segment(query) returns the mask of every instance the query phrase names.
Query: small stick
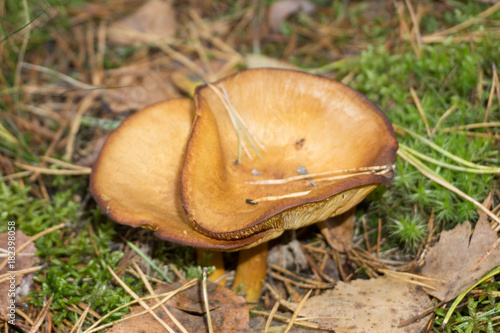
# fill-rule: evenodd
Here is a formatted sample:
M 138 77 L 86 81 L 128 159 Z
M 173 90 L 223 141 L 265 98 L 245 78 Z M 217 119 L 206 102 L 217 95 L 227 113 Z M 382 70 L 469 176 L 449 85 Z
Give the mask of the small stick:
M 206 312 L 207 321 L 208 329 L 209 333 L 213 333 L 213 327 L 211 319 L 209 304 L 208 300 L 207 283 L 207 267 L 203 267 L 203 282 L 202 280 L 203 294 L 204 304 Z

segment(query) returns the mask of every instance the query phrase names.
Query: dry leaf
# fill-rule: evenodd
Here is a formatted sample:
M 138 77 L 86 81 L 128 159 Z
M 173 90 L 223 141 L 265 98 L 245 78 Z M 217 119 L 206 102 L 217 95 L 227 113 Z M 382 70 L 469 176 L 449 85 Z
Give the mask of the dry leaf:
M 301 317 L 310 317 L 309 321 L 318 323 L 322 329 L 333 329 L 337 333 L 401 333 L 420 332 L 428 321 L 424 319 L 405 327 L 398 328 L 399 323 L 413 317 L 425 309 L 430 299 L 421 288 L 405 284 L 387 277 L 382 277 L 377 279 L 363 280 L 355 280 L 349 283 L 339 282 L 335 288 L 321 295 L 309 298 L 300 312 Z
M 217 284 L 207 281 L 208 296 L 211 316 L 214 332 L 248 332 L 249 328 L 249 312 L 244 298 L 235 294 L 230 290 Z M 178 294 L 164 304 L 172 314 L 185 328 L 189 332 L 208 332 L 207 327 L 202 295 L 202 287 L 200 282 L 194 286 Z M 115 324 L 109 332 L 114 333 L 124 332 L 129 333 L 156 332 L 164 332 L 164 327 L 149 314 L 145 314 L 125 321 Z M 153 311 L 176 332 L 181 332 L 173 322 L 160 307 Z M 163 285 L 154 291 L 156 294 L 172 291 L 181 287 L 183 283 L 174 283 L 170 285 Z M 144 311 L 144 308 L 140 306 L 132 306 L 130 315 Z M 153 300 L 149 300 L 145 302 L 151 307 L 157 303 Z
M 150 0 L 142 6 L 133 14 L 112 24 L 109 29 L 108 33 L 110 42 L 119 45 L 132 45 L 138 43 L 144 42 L 146 37 L 149 40 L 158 40 L 171 38 L 175 35 L 176 27 L 176 22 L 175 13 L 170 3 L 159 0 Z
M 333 247 L 337 251 L 345 253 L 349 252 L 352 248 L 352 241 L 354 233 L 355 208 L 352 209 L 340 215 L 330 218 L 325 221 L 329 235 L 330 240 L 329 245 Z
M 270 29 L 272 33 L 279 33 L 281 23 L 285 20 L 291 15 L 298 12 L 311 13 L 316 9 L 315 5 L 309 1 L 305 0 L 281 0 L 273 3 L 270 7 L 268 17 L 268 21 Z
M 430 249 L 425 259 L 425 264 L 421 270 L 421 275 L 431 278 L 448 281 L 446 283 L 435 281 L 427 282 L 438 290 L 426 290 L 429 294 L 441 300 L 446 301 L 453 299 L 475 283 L 488 272 L 500 264 L 500 247 L 498 247 L 478 266 L 474 268 L 477 264 L 498 239 L 496 232 L 492 231 L 486 215 L 481 214 L 471 238 L 471 226 L 469 222 L 465 222 L 448 231 L 442 231 L 439 242 Z
M 104 98 L 104 102 L 108 104 L 110 109 L 114 112 L 126 112 L 132 110 L 136 110 L 145 106 L 160 102 L 169 99 L 181 97 L 171 81 L 169 72 L 155 71 L 150 71 L 143 75 L 125 75 L 113 81 L 106 82 L 107 86 L 122 88 L 107 89 Z
M 21 276 L 16 276 L 15 280 L 7 280 L 0 283 L 0 304 L 5 305 L 9 304 L 11 298 L 8 295 L 12 293 L 11 288 L 11 282 L 14 282 L 16 288 L 15 295 L 17 300 L 22 298 L 31 290 L 33 283 L 32 274 L 26 274 Z M 35 254 L 37 250 L 33 242 L 19 253 L 15 254 L 15 265 L 12 269 L 8 263 L 4 268 L 0 270 L 0 275 L 5 274 L 10 271 L 18 271 L 35 266 L 39 262 L 38 258 Z M 25 235 L 22 231 L 16 231 L 15 236 L 15 247 L 18 248 L 29 240 L 31 238 Z M 8 248 L 8 233 L 0 233 L 0 248 L 7 250 Z M 7 315 L 7 310 L 6 306 L 0 306 L 0 315 L 5 316 Z M 1 263 L 6 258 L 0 258 Z

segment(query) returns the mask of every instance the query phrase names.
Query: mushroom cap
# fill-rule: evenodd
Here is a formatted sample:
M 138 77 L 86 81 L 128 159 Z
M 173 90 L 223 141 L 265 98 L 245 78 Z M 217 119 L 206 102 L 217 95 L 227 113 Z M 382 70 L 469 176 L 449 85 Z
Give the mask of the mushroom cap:
M 252 235 L 272 230 L 295 229 L 342 213 L 358 203 L 380 184 L 387 184 L 394 178 L 392 169 L 385 174 L 367 173 L 341 179 L 317 182 L 318 189 L 306 180 L 276 185 L 249 184 L 248 182 L 265 179 L 281 179 L 296 176 L 298 167 L 303 166 L 310 173 L 393 164 L 398 146 L 392 126 L 383 112 L 361 94 L 338 82 L 297 71 L 274 69 L 255 69 L 241 72 L 221 80 L 211 86 L 199 87 L 195 95 L 196 116 L 186 152 L 181 181 L 184 208 L 195 229 L 212 238 L 223 240 L 244 239 Z M 239 140 L 235 125 L 220 95 L 214 93 L 214 86 L 224 92 L 234 111 L 238 113 L 248 133 L 254 137 L 254 144 L 262 158 L 252 149 L 246 135 L 240 133 L 240 139 L 246 143 L 252 159 L 244 154 L 238 164 Z M 255 202 L 247 199 L 268 198 Z M 263 148 L 257 147 L 257 139 L 262 144 Z
M 281 234 L 282 230 L 268 230 L 237 241 L 213 239 L 196 231 L 187 217 L 182 206 L 180 190 L 180 178 L 185 149 L 194 118 L 194 103 L 188 99 L 176 99 L 150 106 L 131 115 L 114 131 L 109 136 L 92 170 L 90 181 L 91 192 L 101 208 L 110 218 L 119 223 L 153 230 L 158 237 L 173 242 L 198 247 L 222 250 L 235 250 L 253 246 Z

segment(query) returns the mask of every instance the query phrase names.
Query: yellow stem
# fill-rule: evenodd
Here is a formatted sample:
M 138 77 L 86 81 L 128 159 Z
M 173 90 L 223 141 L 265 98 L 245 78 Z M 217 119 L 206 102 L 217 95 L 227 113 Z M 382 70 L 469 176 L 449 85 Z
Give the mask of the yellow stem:
M 247 302 L 252 303 L 258 302 L 260 297 L 263 285 L 263 282 L 267 274 L 268 243 L 266 242 L 255 247 L 245 250 L 240 251 L 235 278 L 233 285 L 233 289 L 236 290 L 241 286 Z

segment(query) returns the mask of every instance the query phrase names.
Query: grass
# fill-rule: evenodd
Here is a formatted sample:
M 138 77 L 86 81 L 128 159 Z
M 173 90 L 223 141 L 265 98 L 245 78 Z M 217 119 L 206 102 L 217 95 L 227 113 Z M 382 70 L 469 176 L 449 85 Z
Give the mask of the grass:
M 451 35 L 438 43 L 426 43 L 416 52 L 408 35 L 398 36 L 401 20 L 412 26 L 408 13 L 403 18 L 369 2 L 316 1 L 321 10 L 311 15 L 295 15 L 280 26 L 286 38 L 276 41 L 261 39 L 261 52 L 272 57 L 286 59 L 303 68 L 320 68 L 344 60 L 325 75 L 341 80 L 363 93 L 380 107 L 396 125 L 428 138 L 428 129 L 435 129 L 430 140 L 450 153 L 480 165 L 499 166 L 497 128 L 470 130 L 464 134 L 443 129 L 463 125 L 484 122 L 490 96 L 494 66 L 500 57 L 498 38 L 491 23 L 500 21 L 500 12 L 493 13 L 488 19 L 472 25 L 463 33 L 490 32 L 473 42 L 454 42 Z M 85 177 L 43 176 L 39 181 L 0 182 L 0 209 L 2 220 L 15 220 L 20 230 L 31 236 L 64 221 L 69 226 L 36 240 L 38 255 L 46 266 L 35 278 L 38 287 L 27 302 L 34 308 L 42 308 L 44 300 L 54 293 L 51 309 L 54 326 L 66 327 L 80 316 L 71 306 L 91 303 L 94 310 L 102 314 L 133 299 L 124 289 L 113 284 L 107 266 L 118 270 L 127 248 L 116 233 L 123 228 L 110 221 L 89 201 Z M 465 220 L 476 221 L 478 214 L 475 206 L 430 180 L 402 159 L 397 158 L 395 179 L 390 186 L 377 189 L 358 209 L 358 216 L 367 215 L 368 229 L 377 229 L 379 217 L 384 221 L 382 250 L 398 248 L 401 253 L 414 254 L 427 234 L 427 223 L 433 211 L 438 230 L 449 229 Z M 52 119 L 20 112 L 13 101 L 19 55 L 26 18 L 22 1 L 8 0 L 4 3 L 7 14 L 1 19 L 0 32 L 9 38 L 0 43 L 0 66 L 0 114 L 3 125 L 0 129 L 0 157 L 4 160 L 38 164 L 54 140 L 45 138 L 40 130 L 23 127 L 19 117 L 55 133 L 66 125 Z M 40 16 L 32 25 L 24 61 L 35 63 L 40 60 L 43 65 L 85 82 L 91 82 L 90 73 L 94 65 L 88 58 L 77 64 L 59 49 L 54 40 L 54 29 L 63 36 L 73 33 L 71 19 L 82 12 L 83 1 L 54 1 L 30 3 L 28 21 Z M 480 285 L 468 299 L 455 310 L 445 332 L 494 332 L 500 305 L 496 299 L 500 284 L 493 279 Z M 423 1 L 420 19 L 421 35 L 428 35 L 475 18 L 489 7 L 476 1 L 465 2 L 449 0 L 439 4 Z M 479 201 L 498 188 L 498 179 L 492 174 L 469 173 L 426 162 L 429 167 L 453 185 Z M 196 255 L 192 249 L 162 246 L 160 242 L 147 240 L 153 247 L 149 254 L 157 265 L 173 278 L 165 263 L 172 263 L 189 279 L 202 276 L 202 268 L 194 264 Z M 94 107 L 84 117 L 77 143 L 91 146 L 96 137 L 103 136 L 123 118 Z M 102 64 L 103 69 L 119 68 L 148 53 L 155 55 L 160 51 L 153 48 L 110 46 Z M 456 162 L 412 136 L 398 132 L 399 143 L 438 161 L 456 165 Z M 233 25 L 231 19 L 249 10 L 250 4 L 241 8 L 234 2 L 221 1 L 213 3 L 209 22 L 216 22 L 220 17 Z M 71 98 L 72 91 L 44 96 L 19 94 L 19 98 L 27 104 L 41 105 L 48 100 L 60 103 L 79 101 L 80 95 Z M 231 37 L 235 48 L 241 52 L 251 52 L 253 34 L 250 28 L 242 28 Z M 137 294 L 144 290 L 142 281 L 126 273 L 122 278 Z M 495 100 L 489 110 L 488 122 L 500 122 L 500 102 Z M 23 71 L 21 79 L 42 86 L 46 77 Z M 435 312 L 434 331 L 438 332 L 446 311 L 439 307 Z M 188 42 L 175 44 L 193 58 L 195 53 Z M 56 150 L 52 157 L 64 158 L 64 149 Z M 90 26 L 99 22 L 98 15 L 84 23 Z M 2 166 L 4 175 L 19 170 Z M 115 314 L 109 321 L 121 317 L 127 309 Z M 186 32 L 180 32 L 180 39 L 191 40 Z M 296 38 L 296 48 L 288 46 L 291 38 Z M 370 242 L 376 244 L 376 235 L 372 232 Z M 417 98 L 428 124 L 418 109 Z M 48 16 L 49 11 L 57 14 L 53 19 Z M 57 83 L 56 78 L 49 78 L 48 83 Z M 212 58 L 218 54 L 207 49 Z M 43 186 L 47 192 L 43 200 Z

